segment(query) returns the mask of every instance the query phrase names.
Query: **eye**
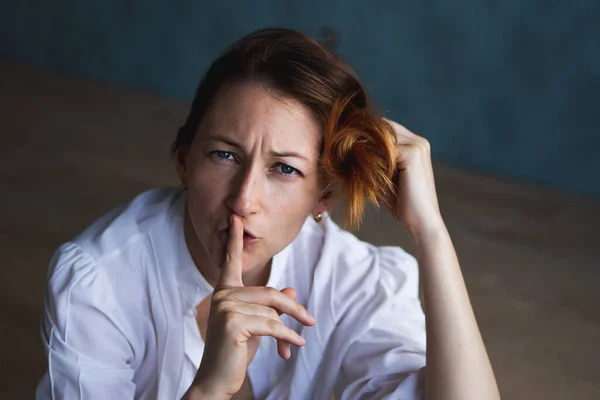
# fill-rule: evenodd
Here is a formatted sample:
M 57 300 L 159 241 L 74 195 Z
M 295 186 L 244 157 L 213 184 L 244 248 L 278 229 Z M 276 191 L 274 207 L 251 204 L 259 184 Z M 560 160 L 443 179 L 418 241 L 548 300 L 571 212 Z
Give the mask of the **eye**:
M 274 168 L 274 169 L 278 169 L 283 175 L 290 176 L 297 175 L 301 175 L 300 171 L 288 165 L 282 163 L 278 163 Z
M 231 152 L 226 151 L 222 151 L 216 150 L 218 151 L 213 151 L 209 153 L 212 157 L 218 159 L 218 160 L 231 161 L 235 161 L 235 154 Z

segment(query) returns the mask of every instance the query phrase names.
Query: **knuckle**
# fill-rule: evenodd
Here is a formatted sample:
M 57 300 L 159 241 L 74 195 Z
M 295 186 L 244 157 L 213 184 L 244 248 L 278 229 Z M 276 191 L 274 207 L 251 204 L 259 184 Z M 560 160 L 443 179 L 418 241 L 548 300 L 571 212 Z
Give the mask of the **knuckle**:
M 230 306 L 230 302 L 226 301 L 221 301 L 217 303 L 214 306 L 215 311 L 220 314 L 224 314 L 228 312 L 231 308 Z
M 226 312 L 223 317 L 223 321 L 224 331 L 227 333 L 233 333 L 236 331 L 238 324 L 238 314 L 233 312 Z
M 274 300 L 279 292 L 279 291 L 272 287 L 267 287 L 266 289 L 265 287 L 266 293 L 266 294 L 269 300 Z
M 212 304 L 216 304 L 221 302 L 224 301 L 228 294 L 229 293 L 225 290 L 218 290 L 213 293 L 212 300 L 211 299 Z
M 390 119 L 384 118 L 384 119 L 394 130 L 397 133 L 400 127 L 400 124 L 395 121 Z
M 266 316 L 269 318 L 277 320 L 281 320 L 280 319 L 278 312 L 274 309 L 273 308 L 269 308 Z
M 406 145 L 407 150 L 407 154 L 408 156 L 412 156 L 412 155 L 420 150 L 419 145 L 416 143 L 410 143 Z
M 271 332 L 272 332 L 277 330 L 279 324 L 277 320 L 269 318 L 266 318 L 266 322 L 267 326 Z

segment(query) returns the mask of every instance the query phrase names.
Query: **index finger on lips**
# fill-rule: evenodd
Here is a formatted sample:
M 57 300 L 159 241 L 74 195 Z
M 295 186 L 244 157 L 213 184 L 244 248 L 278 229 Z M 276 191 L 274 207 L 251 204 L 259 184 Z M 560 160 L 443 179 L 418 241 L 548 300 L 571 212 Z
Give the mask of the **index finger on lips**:
M 222 264 L 220 278 L 217 287 L 243 287 L 242 277 L 243 265 L 243 223 L 237 216 L 232 214 L 230 220 L 228 239 Z
M 255 287 L 248 287 L 238 290 L 232 291 L 230 295 L 241 301 L 253 303 L 271 307 L 280 313 L 289 315 L 305 325 L 312 325 L 316 322 L 314 317 L 299 303 L 293 298 L 271 287 L 266 287 L 259 286 Z

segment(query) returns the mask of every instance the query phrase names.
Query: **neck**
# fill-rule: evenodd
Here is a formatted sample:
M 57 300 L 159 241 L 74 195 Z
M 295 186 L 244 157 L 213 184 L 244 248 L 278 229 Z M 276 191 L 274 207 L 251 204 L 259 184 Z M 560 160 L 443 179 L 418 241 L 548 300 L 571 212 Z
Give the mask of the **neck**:
M 204 248 L 199 241 L 189 218 L 187 209 L 184 214 L 184 236 L 188 250 L 197 268 L 207 282 L 214 288 L 217 284 L 220 278 L 220 273 L 221 269 L 216 266 L 209 258 Z M 242 274 L 242 281 L 245 286 L 266 286 L 270 275 L 272 259 L 269 259 L 266 263 L 256 266 Z
M 259 267 L 256 267 L 242 274 L 242 281 L 245 286 L 266 286 L 270 275 L 271 268 L 271 264 L 272 258 L 267 263 Z

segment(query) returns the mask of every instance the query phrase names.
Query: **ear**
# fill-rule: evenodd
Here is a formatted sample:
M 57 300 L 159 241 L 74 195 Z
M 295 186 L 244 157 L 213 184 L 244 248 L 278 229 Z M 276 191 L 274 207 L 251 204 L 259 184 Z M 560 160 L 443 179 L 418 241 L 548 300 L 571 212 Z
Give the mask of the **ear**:
M 313 216 L 324 213 L 325 212 L 329 209 L 331 196 L 322 196 L 320 200 L 316 203 L 311 212 Z
M 189 145 L 179 146 L 175 151 L 175 161 L 177 173 L 179 180 L 182 185 L 187 185 L 187 157 L 189 150 Z

